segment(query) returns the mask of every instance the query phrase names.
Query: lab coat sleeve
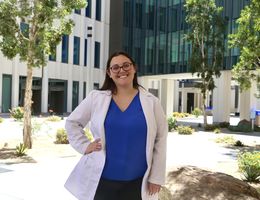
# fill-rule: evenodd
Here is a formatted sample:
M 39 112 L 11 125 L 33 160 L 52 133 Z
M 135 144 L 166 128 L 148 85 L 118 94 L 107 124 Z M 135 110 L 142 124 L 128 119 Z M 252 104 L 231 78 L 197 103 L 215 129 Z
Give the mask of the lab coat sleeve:
M 93 93 L 96 91 L 93 91 L 89 93 L 89 94 L 75 109 L 69 116 L 66 121 L 65 126 L 66 132 L 67 130 L 68 139 L 72 147 L 77 151 L 82 154 L 84 154 L 88 145 L 90 144 L 90 142 L 85 135 L 83 128 L 87 125 L 91 118 L 93 99 Z
M 152 164 L 150 174 L 148 180 L 150 182 L 156 184 L 161 185 L 165 184 L 166 170 L 166 153 L 167 145 L 168 125 L 166 116 L 158 99 L 157 98 L 155 102 L 154 113 L 157 126 L 156 136 L 155 138 L 153 152 Z

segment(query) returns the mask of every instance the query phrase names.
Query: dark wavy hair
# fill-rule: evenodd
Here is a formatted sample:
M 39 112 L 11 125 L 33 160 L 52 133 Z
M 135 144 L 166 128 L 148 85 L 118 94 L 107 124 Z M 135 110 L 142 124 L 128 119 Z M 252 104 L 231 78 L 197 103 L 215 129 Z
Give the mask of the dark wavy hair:
M 123 51 L 117 51 L 110 55 L 110 56 L 107 61 L 106 68 L 106 74 L 104 82 L 100 90 L 109 90 L 113 93 L 111 94 L 116 94 L 117 92 L 117 88 L 112 78 L 110 78 L 107 72 L 108 72 L 110 67 L 111 61 L 113 58 L 118 56 L 122 55 L 126 57 L 132 62 L 134 67 L 136 70 L 136 72 L 134 76 L 133 83 L 133 87 L 137 89 L 138 89 L 140 85 L 139 84 L 137 80 L 137 67 L 135 62 L 132 57 L 125 52 Z

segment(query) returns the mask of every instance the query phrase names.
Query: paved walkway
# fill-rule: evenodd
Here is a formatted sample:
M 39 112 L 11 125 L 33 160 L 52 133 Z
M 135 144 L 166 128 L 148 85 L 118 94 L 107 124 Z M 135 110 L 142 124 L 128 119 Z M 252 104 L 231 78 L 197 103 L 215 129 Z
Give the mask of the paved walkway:
M 68 157 L 52 157 L 49 159 L 44 159 L 39 162 L 35 163 L 14 164 L 12 165 L 0 164 L 0 200 L 66 200 L 75 200 L 75 198 L 63 188 L 64 183 L 70 172 L 77 162 L 79 158 L 79 154 L 75 154 Z M 217 135 L 213 133 L 198 132 L 193 135 L 179 135 L 176 133 L 169 133 L 168 139 L 167 162 L 167 172 L 179 166 L 188 165 L 198 166 L 202 168 L 234 174 L 237 168 L 236 162 L 236 158 L 238 150 L 230 148 L 226 148 L 215 143 L 213 140 L 223 134 Z M 20 137 L 20 133 L 12 133 L 12 130 L 18 130 L 13 126 L 1 124 L 0 127 L 0 141 L 9 138 Z M 247 142 L 258 144 L 260 144 L 260 133 L 258 136 L 232 135 L 237 139 Z M 190 122 L 193 122 L 201 119 L 190 119 Z M 3 134 L 3 131 L 8 134 Z

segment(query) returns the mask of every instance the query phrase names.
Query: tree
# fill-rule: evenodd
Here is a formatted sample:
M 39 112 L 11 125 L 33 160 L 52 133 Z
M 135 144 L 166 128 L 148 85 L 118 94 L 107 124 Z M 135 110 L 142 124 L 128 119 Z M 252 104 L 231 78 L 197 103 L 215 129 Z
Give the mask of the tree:
M 241 12 L 239 19 L 237 19 L 238 28 L 237 32 L 229 35 L 229 42 L 230 48 L 235 48 L 233 47 L 239 48 L 240 52 L 239 62 L 234 66 L 232 71 L 234 79 L 238 81 L 242 90 L 250 89 L 252 81 L 256 81 L 258 90 L 257 98 L 260 98 L 260 0 L 251 0 L 249 5 L 244 8 Z
M 224 21 L 221 15 L 222 8 L 216 6 L 214 0 L 186 0 L 185 6 L 186 16 L 186 21 L 189 26 L 189 30 L 185 37 L 189 41 L 192 43 L 192 52 L 190 60 L 191 72 L 196 74 L 201 80 L 197 85 L 200 89 L 203 96 L 202 104 L 203 104 L 204 121 L 204 125 L 207 125 L 206 106 L 206 98 L 209 92 L 215 88 L 214 77 L 220 77 L 221 73 L 220 70 L 223 62 L 224 42 Z
M 70 34 L 74 23 L 69 17 L 73 10 L 82 8 L 86 6 L 86 0 L 38 0 L 2 0 L 0 3 L 0 48 L 3 54 L 9 59 L 11 59 L 18 55 L 21 61 L 27 62 L 27 73 L 25 94 L 24 103 L 24 114 L 23 137 L 23 142 L 27 148 L 32 148 L 31 129 L 31 117 L 33 68 L 45 66 L 47 62 L 47 55 L 55 53 L 56 46 L 61 40 L 63 34 Z

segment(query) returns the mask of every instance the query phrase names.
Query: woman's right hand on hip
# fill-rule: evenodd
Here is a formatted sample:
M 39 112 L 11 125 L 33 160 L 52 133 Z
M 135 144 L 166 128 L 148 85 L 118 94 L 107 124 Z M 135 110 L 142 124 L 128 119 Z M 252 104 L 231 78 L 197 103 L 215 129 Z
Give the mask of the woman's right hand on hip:
M 102 148 L 101 139 L 99 138 L 89 144 L 85 152 L 85 154 L 88 154 L 93 152 L 94 151 L 100 151 Z

